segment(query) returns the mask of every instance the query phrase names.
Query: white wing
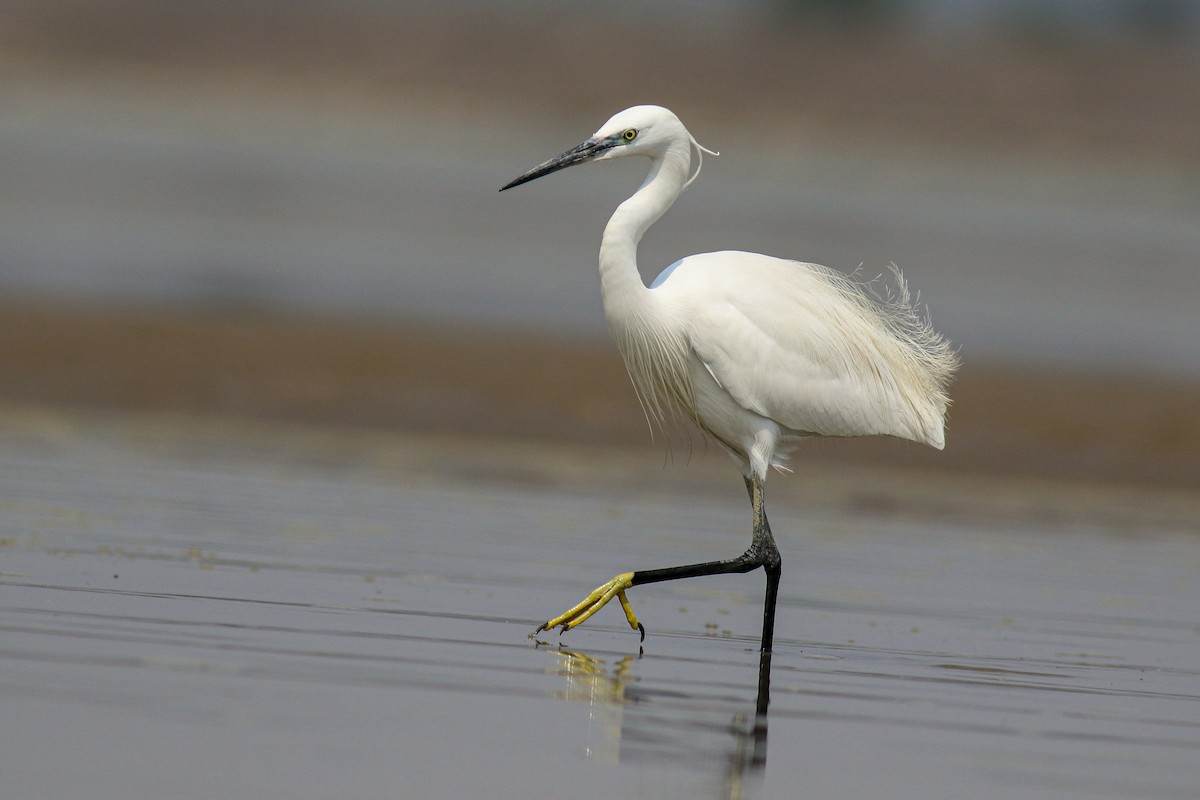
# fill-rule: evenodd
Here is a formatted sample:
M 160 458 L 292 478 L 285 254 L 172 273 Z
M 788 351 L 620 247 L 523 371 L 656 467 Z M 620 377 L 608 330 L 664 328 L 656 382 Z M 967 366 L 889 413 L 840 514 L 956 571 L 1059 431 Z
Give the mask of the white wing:
M 897 301 L 880 300 L 839 274 L 818 265 L 787 261 L 757 254 L 729 251 L 692 256 L 674 265 L 654 285 L 675 319 L 679 320 L 695 355 L 736 404 L 796 432 L 831 436 L 892 435 L 941 447 L 944 441 L 945 386 L 956 361 L 947 344 L 913 313 L 901 278 Z

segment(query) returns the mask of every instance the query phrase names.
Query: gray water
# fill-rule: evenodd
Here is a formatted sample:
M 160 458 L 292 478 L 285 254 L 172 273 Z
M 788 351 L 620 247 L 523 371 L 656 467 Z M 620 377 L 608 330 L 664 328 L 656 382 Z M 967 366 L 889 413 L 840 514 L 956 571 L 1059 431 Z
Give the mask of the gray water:
M 172 86 L 169 95 L 149 78 L 124 84 L 39 81 L 28 75 L 0 91 L 5 113 L 0 118 L 0 289 L 11 296 L 211 305 L 377 315 L 456 326 L 518 327 L 571 336 L 604 335 L 594 263 L 601 230 L 611 210 L 641 180 L 641 165 L 627 163 L 572 170 L 500 195 L 496 190 L 510 178 L 586 137 L 612 109 L 599 109 L 597 119 L 521 119 L 492 114 L 448 113 L 417 103 L 402 108 L 307 111 L 302 99 L 215 97 Z M 1052 160 L 1014 153 L 889 149 L 883 137 L 872 147 L 781 139 L 730 119 L 692 130 L 701 141 L 725 154 L 705 161 L 704 174 L 647 237 L 641 254 L 646 278 L 688 253 L 738 248 L 822 263 L 871 277 L 897 262 L 964 356 L 1156 372 L 1192 380 L 1200 377 L 1200 268 L 1200 174 L 1144 158 L 1140 161 Z
M 65 415 L 6 409 L 0 419 L 0 787 L 11 798 L 354 798 L 573 797 L 1196 798 L 1200 779 L 1200 513 L 1193 498 L 860 471 L 774 478 L 769 503 L 785 563 L 766 723 L 756 728 L 762 577 L 756 573 L 638 587 L 629 597 L 650 632 L 642 647 L 614 606 L 570 634 L 526 638 L 535 626 L 617 571 L 731 556 L 748 541 L 749 513 L 740 482 L 724 459 L 699 454 L 664 468 L 659 454 L 140 418 Z

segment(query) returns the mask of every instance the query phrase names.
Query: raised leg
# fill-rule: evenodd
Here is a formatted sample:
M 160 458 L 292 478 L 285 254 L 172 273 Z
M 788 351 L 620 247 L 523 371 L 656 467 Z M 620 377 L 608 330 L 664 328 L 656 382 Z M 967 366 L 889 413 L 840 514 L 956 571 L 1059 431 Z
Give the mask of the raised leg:
M 763 567 L 767 576 L 761 649 L 769 652 L 772 647 L 776 603 L 781 572 L 781 559 L 765 514 L 762 479 L 746 477 L 746 485 L 754 511 L 754 527 L 751 545 L 741 556 L 731 559 L 659 569 L 622 573 L 594 590 L 584 601 L 540 626 L 533 635 L 558 626 L 564 632 L 584 622 L 615 597 L 619 598 L 630 626 L 639 631 L 644 640 L 645 631 L 628 602 L 625 591 L 637 585 L 709 575 L 747 572 Z

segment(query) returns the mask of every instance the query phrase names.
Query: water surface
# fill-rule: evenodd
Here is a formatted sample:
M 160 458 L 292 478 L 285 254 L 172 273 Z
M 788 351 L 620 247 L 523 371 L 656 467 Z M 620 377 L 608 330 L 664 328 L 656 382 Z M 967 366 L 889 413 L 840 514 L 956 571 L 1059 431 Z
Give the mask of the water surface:
M 1109 493 L 991 483 L 972 492 L 916 474 L 863 486 L 865 472 L 773 478 L 769 504 L 785 563 L 765 729 L 756 726 L 762 576 L 728 576 L 640 587 L 630 597 L 650 632 L 642 648 L 615 607 L 565 636 L 526 637 L 535 625 L 617 571 L 730 556 L 744 548 L 750 519 L 740 481 L 721 459 L 701 456 L 663 468 L 657 454 L 319 430 L 9 411 L 0 416 L 0 663 L 0 776 L 6 796 L 72 798 L 342 797 L 751 797 L 1194 798 L 1200 781 L 1200 540 L 1190 498 L 1154 511 Z M 905 500 L 905 485 L 949 496 L 939 511 Z

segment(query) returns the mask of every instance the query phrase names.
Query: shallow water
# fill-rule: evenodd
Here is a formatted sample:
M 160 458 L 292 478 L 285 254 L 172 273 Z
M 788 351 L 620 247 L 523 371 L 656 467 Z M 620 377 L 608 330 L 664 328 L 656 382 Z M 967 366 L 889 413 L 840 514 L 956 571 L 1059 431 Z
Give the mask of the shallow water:
M 785 564 L 766 724 L 756 727 L 762 576 L 728 576 L 640 587 L 630 597 L 650 632 L 642 648 L 614 607 L 570 634 L 526 638 L 534 626 L 616 571 L 730 556 L 744 547 L 750 517 L 739 480 L 715 457 L 661 468 L 654 455 L 436 439 L 12 412 L 0 413 L 0 776 L 5 796 L 71 798 L 332 797 L 591 797 L 1196 798 L 1200 779 L 1200 544 L 1195 517 L 1130 507 L 1121 516 L 1099 508 L 1022 503 L 1018 486 L 997 484 L 936 513 L 898 502 L 845 503 L 834 490 L 806 488 L 805 474 L 772 480 L 770 505 Z

